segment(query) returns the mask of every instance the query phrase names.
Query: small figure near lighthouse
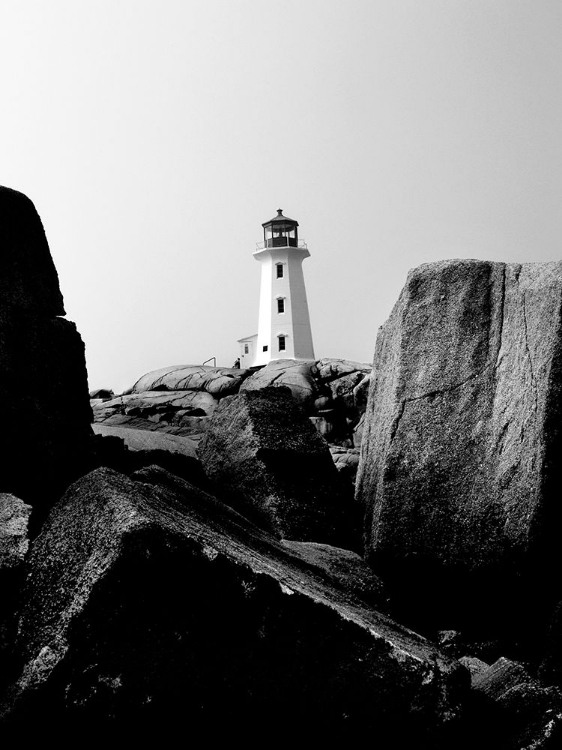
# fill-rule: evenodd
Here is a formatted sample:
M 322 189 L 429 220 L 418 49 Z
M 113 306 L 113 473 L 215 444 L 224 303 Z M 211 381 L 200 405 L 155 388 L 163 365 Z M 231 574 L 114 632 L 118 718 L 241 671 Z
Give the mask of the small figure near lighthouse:
M 261 263 L 261 278 L 258 329 L 257 335 L 238 340 L 241 347 L 240 362 L 242 368 L 262 366 L 275 359 L 315 359 L 302 263 L 310 254 L 304 241 L 298 239 L 298 222 L 283 215 L 282 209 L 278 209 L 276 217 L 264 223 L 264 241 L 258 244 L 253 257 Z

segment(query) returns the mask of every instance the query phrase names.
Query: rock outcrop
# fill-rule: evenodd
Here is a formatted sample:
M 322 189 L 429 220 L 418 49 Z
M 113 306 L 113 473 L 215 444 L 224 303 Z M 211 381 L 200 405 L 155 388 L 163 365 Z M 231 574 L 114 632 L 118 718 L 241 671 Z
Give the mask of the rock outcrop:
M 11 189 L 0 186 L 0 245 L 3 249 L 2 258 L 3 265 L 0 277 L 0 305 L 4 308 L 15 309 L 27 312 L 40 317 L 52 318 L 65 315 L 62 295 L 60 291 L 58 278 L 41 221 L 32 202 L 23 194 Z
M 516 750 L 531 748 L 535 750 L 554 750 L 562 745 L 562 692 L 558 688 L 542 685 L 537 679 L 533 678 L 522 664 L 502 657 L 486 670 L 476 672 L 472 677 L 472 684 L 475 691 L 481 698 L 480 717 L 486 720 L 488 740 L 494 739 L 490 746 Z
M 327 358 L 315 361 L 275 360 L 265 367 L 257 371 L 243 382 L 240 388 L 241 392 L 259 391 L 265 388 L 276 387 L 288 387 L 295 401 L 304 407 L 318 430 L 328 441 L 351 447 L 353 430 L 365 410 L 367 392 L 371 367 L 361 363 L 340 359 Z
M 122 439 L 129 450 L 150 452 L 157 451 L 164 451 L 186 457 L 196 459 L 196 451 L 199 440 L 190 436 L 180 436 L 159 432 L 120 426 L 110 426 L 96 423 L 93 427 L 95 434 L 106 436 L 113 436 Z
M 182 428 L 184 419 L 196 416 L 210 416 L 214 411 L 219 402 L 212 395 L 206 392 L 192 391 L 148 391 L 137 394 L 125 394 L 104 402 L 99 402 L 93 405 L 94 419 L 98 423 L 121 424 L 120 418 L 124 416 L 150 420 L 157 423 L 164 422 L 168 425 L 175 425 Z M 157 429 L 163 429 L 166 425 Z
M 221 401 L 199 446 L 198 453 L 207 477 L 215 484 L 226 502 L 274 534 L 288 539 L 320 542 L 342 547 L 357 546 L 354 512 L 353 495 L 338 474 L 326 443 L 315 431 L 303 410 L 295 403 L 288 389 L 271 388 L 257 391 L 243 392 Z
M 163 368 L 146 374 L 133 385 L 130 393 L 143 393 L 147 391 L 161 390 L 174 391 L 203 391 L 210 394 L 218 399 L 238 392 L 242 382 L 251 374 L 250 370 L 235 368 L 220 368 L 202 365 L 182 365 Z
M 20 624 L 23 669 L 4 708 L 4 720 L 79 726 L 87 731 L 106 721 L 111 726 L 178 728 L 191 732 L 203 728 L 231 740 L 271 730 L 321 737 L 358 738 L 372 731 L 380 746 L 437 746 L 438 737 L 459 718 L 459 703 L 468 689 L 468 672 L 420 637 L 364 604 L 361 598 L 327 582 L 325 575 L 216 500 L 168 474 L 159 485 L 153 471 L 148 481 L 135 481 L 104 468 L 78 480 L 57 505 L 33 547 L 25 605 Z
M 31 506 L 25 504 L 19 498 L 7 493 L 0 493 L 0 570 L 9 570 L 19 567 L 24 561 L 29 546 L 28 531 L 29 518 L 31 511 Z
M 89 465 L 92 435 L 90 427 L 91 418 L 83 344 L 74 324 L 61 318 L 64 309 L 57 276 L 40 219 L 31 201 L 21 193 L 0 187 L 0 237 L 3 267 L 0 282 L 0 401 L 3 405 L 2 424 L 4 436 L 0 469 L 0 491 L 10 492 L 35 505 L 47 506 Z
M 13 495 L 6 493 L 0 493 L 0 589 L 1 593 L 0 614 L 0 688 L 4 687 L 12 667 L 13 653 L 13 645 L 17 630 L 17 614 L 20 604 L 20 596 L 26 572 L 26 557 L 29 546 L 29 521 L 32 508 Z
M 314 376 L 317 375 L 316 361 L 284 360 L 274 360 L 255 372 L 251 377 L 242 384 L 241 388 L 242 392 L 258 391 L 275 386 L 280 386 L 289 388 L 295 401 L 300 404 L 311 406 L 316 398 L 320 395 Z
M 438 597 L 444 598 L 443 574 L 450 574 L 446 597 L 466 598 L 468 608 L 475 605 L 464 584 L 478 580 L 480 601 L 502 608 L 507 599 L 521 596 L 558 587 L 556 579 L 561 557 L 558 535 L 561 510 L 559 491 L 562 418 L 562 263 L 508 264 L 464 260 L 424 265 L 411 272 L 398 302 L 378 336 L 357 484 L 357 497 L 366 509 L 366 552 L 379 570 L 394 571 L 417 587 L 420 580 L 436 582 Z

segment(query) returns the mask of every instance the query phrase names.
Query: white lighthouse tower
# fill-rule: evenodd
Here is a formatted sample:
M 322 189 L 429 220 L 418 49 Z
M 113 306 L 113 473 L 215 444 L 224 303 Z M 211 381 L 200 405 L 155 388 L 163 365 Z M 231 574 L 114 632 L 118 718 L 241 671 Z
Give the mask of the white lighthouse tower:
M 302 265 L 303 260 L 310 256 L 306 243 L 298 239 L 298 222 L 283 215 L 282 209 L 278 209 L 276 217 L 264 223 L 264 241 L 258 244 L 254 256 L 261 264 L 261 277 L 258 334 L 239 341 L 241 348 L 240 367 L 262 366 L 275 359 L 315 359 L 307 300 Z

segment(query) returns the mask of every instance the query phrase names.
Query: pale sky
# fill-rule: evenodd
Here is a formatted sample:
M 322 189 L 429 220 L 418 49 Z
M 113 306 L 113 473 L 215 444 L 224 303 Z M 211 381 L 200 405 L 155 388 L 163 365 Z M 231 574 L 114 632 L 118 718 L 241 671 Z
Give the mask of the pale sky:
M 2 0 L 0 7 L 0 183 L 30 196 L 42 218 L 59 276 L 68 318 L 76 323 L 85 343 L 90 388 L 109 387 L 121 392 L 147 371 L 169 365 L 200 363 L 214 355 L 220 365 L 230 366 L 238 355 L 237 339 L 257 332 L 260 265 L 251 257 L 264 223 L 280 208 L 296 221 L 312 255 L 304 264 L 316 356 L 372 361 L 377 330 L 388 315 L 412 266 L 456 256 L 515 262 L 562 259 L 562 2 L 558 0 L 63 0 Z

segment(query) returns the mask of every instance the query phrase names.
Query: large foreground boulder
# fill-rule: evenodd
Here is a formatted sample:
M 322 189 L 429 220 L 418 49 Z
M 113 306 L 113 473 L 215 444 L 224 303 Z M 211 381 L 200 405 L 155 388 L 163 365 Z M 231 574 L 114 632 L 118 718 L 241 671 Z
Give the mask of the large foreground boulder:
M 501 610 L 506 600 L 517 601 L 524 614 L 531 612 L 525 596 L 560 588 L 558 571 L 562 557 L 559 535 L 562 507 L 560 493 L 562 434 L 562 263 L 509 264 L 464 260 L 424 265 L 412 271 L 391 316 L 378 335 L 357 483 L 357 498 L 366 508 L 366 550 L 378 567 L 411 583 L 413 591 L 423 579 L 425 594 L 436 585 L 439 600 L 464 599 L 476 618 L 482 618 L 482 609 L 491 604 Z M 467 597 L 469 582 L 475 582 L 475 597 Z M 450 576 L 447 588 L 443 588 L 444 574 Z
M 0 234 L 3 268 L 0 281 L 0 401 L 2 405 L 2 447 L 0 463 L 0 491 L 10 492 L 35 505 L 48 505 L 89 465 L 92 435 L 84 347 L 74 324 L 56 316 L 65 315 L 56 274 L 40 219 L 28 197 L 6 188 L 0 188 Z
M 206 475 L 219 489 L 226 502 L 277 536 L 300 541 L 315 541 L 343 547 L 357 546 L 357 522 L 350 486 L 339 476 L 326 443 L 317 433 L 304 413 L 294 401 L 288 389 L 271 388 L 258 391 L 244 392 L 222 400 L 210 421 L 208 429 L 199 445 L 198 452 Z
M 438 747 L 441 733 L 459 717 L 459 702 L 468 689 L 468 672 L 416 634 L 401 627 L 328 579 L 326 575 L 210 496 L 167 474 L 158 485 L 153 472 L 140 472 L 136 482 L 106 468 L 79 479 L 57 505 L 33 547 L 25 606 L 20 623 L 23 670 L 4 707 L 4 721 L 34 722 L 36 726 L 96 728 L 106 722 L 137 728 L 151 724 L 163 731 L 179 727 L 191 733 L 204 727 L 212 738 L 247 739 L 271 732 L 348 738 L 372 732 L 378 747 Z

